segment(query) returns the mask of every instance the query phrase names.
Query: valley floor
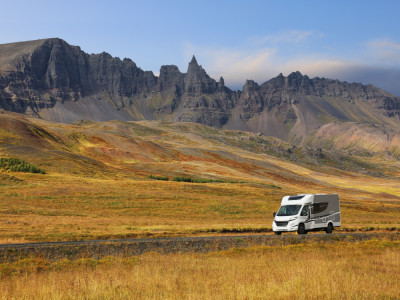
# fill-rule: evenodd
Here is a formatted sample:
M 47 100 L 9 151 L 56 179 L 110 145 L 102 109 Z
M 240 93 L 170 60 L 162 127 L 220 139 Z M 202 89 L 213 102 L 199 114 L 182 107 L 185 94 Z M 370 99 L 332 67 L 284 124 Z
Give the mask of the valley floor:
M 400 227 L 400 163 L 394 154 L 350 151 L 341 149 L 324 150 L 295 146 L 273 138 L 239 131 L 225 131 L 190 123 L 128 122 L 113 121 L 101 123 L 83 122 L 72 124 L 58 124 L 19 115 L 0 114 L 0 157 L 9 158 L 14 157 L 45 170 L 44 174 L 16 172 L 4 168 L 0 169 L 0 243 L 9 243 L 147 237 L 188 236 L 219 234 L 226 232 L 267 232 L 271 230 L 273 212 L 278 209 L 283 196 L 307 193 L 338 193 L 341 201 L 342 231 L 365 230 L 398 231 Z M 178 254 L 162 255 L 153 253 L 135 257 L 49 261 L 34 256 L 17 262 L 0 264 L 0 299 L 16 298 L 43 299 L 50 295 L 54 299 L 152 298 L 231 299 L 255 298 L 362 299 L 399 298 L 400 268 L 399 241 L 367 241 L 355 243 L 320 244 L 239 249 L 207 254 Z
M 48 174 L 22 174 L 17 175 L 24 181 L 0 186 L 2 197 L 0 204 L 0 243 L 11 243 L 41 241 L 60 241 L 94 239 L 200 235 L 216 233 L 241 231 L 246 232 L 266 232 L 272 229 L 272 212 L 279 208 L 280 200 L 284 195 L 301 193 L 300 188 L 290 188 L 259 182 L 236 182 L 190 183 L 144 179 L 138 180 L 122 178 L 118 179 L 98 179 Z M 381 193 L 383 181 L 376 180 L 375 186 L 368 185 L 369 190 L 375 188 L 378 193 L 338 186 L 320 188 L 316 187 L 308 188 L 307 192 L 338 192 L 341 198 L 342 224 L 341 230 L 400 230 L 400 202 L 395 195 Z M 349 182 L 353 186 L 370 179 L 361 177 Z M 386 180 L 387 190 L 395 189 L 396 181 Z M 338 181 L 344 179 L 334 177 Z

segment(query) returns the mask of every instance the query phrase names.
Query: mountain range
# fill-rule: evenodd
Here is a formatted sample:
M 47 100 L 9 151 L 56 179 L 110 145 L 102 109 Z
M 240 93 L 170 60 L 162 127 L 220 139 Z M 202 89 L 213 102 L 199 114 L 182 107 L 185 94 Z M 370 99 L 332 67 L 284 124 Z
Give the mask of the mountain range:
M 217 81 L 209 76 L 193 55 L 186 73 L 182 73 L 175 65 L 163 65 L 157 77 L 150 71 L 144 71 L 131 60 L 126 58 L 122 60 L 104 52 L 100 54 L 87 54 L 77 46 L 71 46 L 62 39 L 52 38 L 39 40 L 6 44 L 0 45 L 0 109 L 36 116 L 49 121 L 68 123 L 83 119 L 96 121 L 121 120 L 125 121 L 146 120 L 157 120 L 165 122 L 194 122 L 222 129 L 243 130 L 276 137 L 293 143 L 328 144 L 333 142 L 325 139 L 327 132 L 334 132 L 338 135 L 349 134 L 355 128 L 372 135 L 398 128 L 400 115 L 400 98 L 371 85 L 365 85 L 323 78 L 312 78 L 295 71 L 285 78 L 282 74 L 260 85 L 252 80 L 247 80 L 241 91 L 234 91 L 226 87 L 222 77 Z M 359 124 L 363 124 L 362 130 Z

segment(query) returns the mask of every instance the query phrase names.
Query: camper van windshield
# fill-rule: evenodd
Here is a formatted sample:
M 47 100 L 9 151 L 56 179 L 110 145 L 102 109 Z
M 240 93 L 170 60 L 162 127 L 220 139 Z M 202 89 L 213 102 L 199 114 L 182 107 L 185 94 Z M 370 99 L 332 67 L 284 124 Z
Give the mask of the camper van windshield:
M 288 205 L 284 206 L 281 206 L 277 214 L 277 216 L 290 216 L 297 215 L 299 212 L 302 205 Z

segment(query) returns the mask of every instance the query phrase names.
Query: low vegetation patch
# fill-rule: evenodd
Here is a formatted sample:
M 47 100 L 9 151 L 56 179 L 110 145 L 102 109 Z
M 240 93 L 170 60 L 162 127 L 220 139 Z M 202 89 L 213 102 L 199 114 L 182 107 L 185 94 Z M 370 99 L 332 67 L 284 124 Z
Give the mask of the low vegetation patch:
M 157 180 L 168 181 L 169 179 L 169 177 L 159 176 L 149 175 L 148 178 L 151 179 Z
M 0 158 L 0 167 L 1 169 L 13 172 L 38 173 L 45 174 L 45 171 L 29 163 L 17 158 Z
M 196 178 L 184 177 L 178 176 L 173 178 L 172 181 L 181 182 L 201 183 L 205 183 L 220 182 L 224 182 L 223 180 L 217 179 L 216 180 L 212 179 Z
M 188 177 L 177 176 L 179 177 L 175 177 L 171 180 L 173 181 L 180 182 L 192 182 L 192 179 Z

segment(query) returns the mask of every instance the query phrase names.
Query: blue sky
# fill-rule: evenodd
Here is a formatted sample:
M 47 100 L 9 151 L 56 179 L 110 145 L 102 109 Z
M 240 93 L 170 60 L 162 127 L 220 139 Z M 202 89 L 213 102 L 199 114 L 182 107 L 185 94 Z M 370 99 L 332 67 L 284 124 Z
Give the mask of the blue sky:
M 52 37 L 59 37 L 89 53 L 99 53 L 104 51 L 121 58 L 129 57 L 141 68 L 158 74 L 161 64 L 176 64 L 182 72 L 186 72 L 188 63 L 193 54 L 210 75 L 218 80 L 220 76 L 224 76 L 226 85 L 234 89 L 240 89 L 247 78 L 261 83 L 281 73 L 287 75 L 297 70 L 312 77 L 318 76 L 350 81 L 374 84 L 400 96 L 400 1 L 340 1 L 298 1 L 224 1 L 172 1 L 88 1 L 82 0 L 59 1 L 55 0 L 17 1 L 1 0 L 2 16 L 0 20 L 0 43 L 6 43 Z

